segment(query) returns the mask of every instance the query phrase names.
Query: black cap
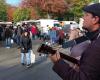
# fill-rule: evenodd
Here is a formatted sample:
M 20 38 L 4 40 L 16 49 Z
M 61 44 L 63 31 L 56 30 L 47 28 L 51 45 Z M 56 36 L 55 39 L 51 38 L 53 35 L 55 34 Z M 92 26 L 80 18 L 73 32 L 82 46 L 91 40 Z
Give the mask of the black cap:
M 99 16 L 100 18 L 100 3 L 94 3 L 96 4 L 92 4 L 84 7 L 83 10 L 83 11 L 91 13 L 96 16 Z

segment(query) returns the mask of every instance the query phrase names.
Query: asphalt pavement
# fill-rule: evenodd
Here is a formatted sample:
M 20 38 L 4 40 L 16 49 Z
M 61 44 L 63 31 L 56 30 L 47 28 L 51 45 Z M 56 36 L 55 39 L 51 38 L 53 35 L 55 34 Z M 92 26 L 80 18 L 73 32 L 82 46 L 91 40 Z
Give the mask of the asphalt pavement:
M 0 80 L 63 80 L 54 72 L 53 72 L 52 68 L 53 64 L 52 63 L 49 59 L 44 56 L 44 57 L 39 56 L 39 53 L 37 51 L 38 48 L 43 41 L 39 40 L 34 40 L 33 43 L 33 49 L 32 49 L 34 53 L 36 56 L 36 63 L 31 66 L 30 68 L 26 68 L 26 67 L 21 65 L 20 62 L 20 53 L 18 49 L 17 50 L 17 45 L 14 44 L 12 47 L 13 48 L 8 49 L 4 47 L 3 48 L 3 44 L 2 46 L 0 42 Z

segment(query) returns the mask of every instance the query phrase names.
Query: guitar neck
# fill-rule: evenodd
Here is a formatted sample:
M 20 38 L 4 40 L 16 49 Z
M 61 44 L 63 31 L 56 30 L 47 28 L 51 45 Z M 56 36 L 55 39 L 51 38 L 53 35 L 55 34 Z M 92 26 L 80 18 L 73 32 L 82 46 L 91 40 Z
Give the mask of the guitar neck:
M 71 62 L 78 65 L 79 64 L 79 60 L 76 59 L 63 53 L 59 52 L 61 57 L 62 58 Z M 55 54 L 56 52 L 56 50 L 54 50 L 51 48 L 52 49 L 48 49 L 48 52 L 52 53 L 50 54 Z
M 56 50 L 55 50 L 51 47 L 44 44 L 42 44 L 38 49 L 37 51 L 45 54 L 55 54 L 56 52 Z M 60 54 L 61 58 L 62 58 L 71 62 L 75 64 L 79 65 L 79 61 L 76 59 L 72 57 L 67 55 L 60 52 Z
M 71 62 L 75 64 L 79 65 L 79 60 L 76 59 L 72 57 L 67 55 L 60 52 L 60 54 L 61 58 L 62 58 Z

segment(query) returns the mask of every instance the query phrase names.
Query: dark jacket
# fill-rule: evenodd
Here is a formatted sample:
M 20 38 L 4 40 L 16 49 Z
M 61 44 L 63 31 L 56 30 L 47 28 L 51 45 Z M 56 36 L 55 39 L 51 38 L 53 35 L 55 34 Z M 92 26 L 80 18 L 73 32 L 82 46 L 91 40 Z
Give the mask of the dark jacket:
M 92 38 L 92 41 L 88 48 L 82 53 L 82 56 L 80 60 L 80 66 L 78 70 L 76 70 L 69 66 L 69 64 L 67 64 L 64 60 L 60 60 L 54 64 L 53 69 L 63 80 L 100 80 L 100 36 L 98 36 L 100 33 L 97 35 L 96 34 L 96 38 L 95 36 L 93 40 Z
M 4 32 L 4 37 L 7 38 L 11 38 L 12 36 L 12 30 L 10 28 L 6 28 Z
M 22 36 L 24 37 L 21 37 L 20 45 L 21 49 L 21 53 L 27 53 L 29 49 L 30 51 L 32 48 L 32 42 L 30 38 L 28 37 Z

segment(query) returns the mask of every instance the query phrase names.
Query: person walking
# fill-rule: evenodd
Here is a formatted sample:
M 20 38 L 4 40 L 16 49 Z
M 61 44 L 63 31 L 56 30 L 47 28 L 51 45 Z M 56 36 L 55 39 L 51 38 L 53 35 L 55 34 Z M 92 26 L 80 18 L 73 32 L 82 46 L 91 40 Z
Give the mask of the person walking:
M 11 42 L 12 34 L 12 30 L 8 27 L 10 26 L 6 26 L 6 27 L 4 31 L 5 44 L 6 49 L 7 48 L 11 48 Z

